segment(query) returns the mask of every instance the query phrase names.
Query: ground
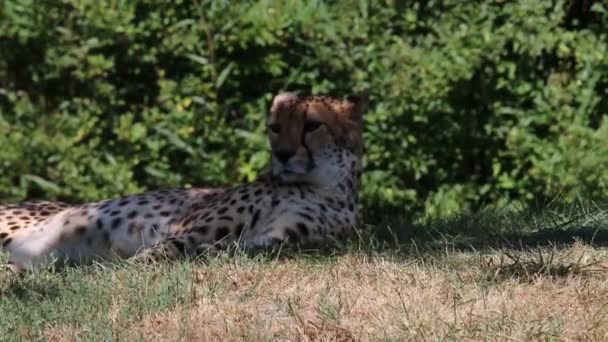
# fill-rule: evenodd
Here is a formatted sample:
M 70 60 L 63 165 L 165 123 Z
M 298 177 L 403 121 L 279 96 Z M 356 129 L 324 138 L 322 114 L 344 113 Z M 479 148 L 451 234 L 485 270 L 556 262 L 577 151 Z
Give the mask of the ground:
M 608 210 L 579 208 L 546 210 L 541 214 L 489 212 L 400 226 L 408 231 L 394 229 L 396 223 L 382 225 L 393 229 L 375 227 L 373 236 L 363 231 L 364 239 L 333 255 L 294 253 L 250 255 L 238 250 L 207 260 L 187 260 L 156 265 L 133 265 L 126 262 L 52 271 L 46 270 L 18 277 L 0 272 L 0 339 L 97 340 L 293 340 L 297 341 L 406 340 L 608 340 L 608 250 L 602 247 L 608 240 Z

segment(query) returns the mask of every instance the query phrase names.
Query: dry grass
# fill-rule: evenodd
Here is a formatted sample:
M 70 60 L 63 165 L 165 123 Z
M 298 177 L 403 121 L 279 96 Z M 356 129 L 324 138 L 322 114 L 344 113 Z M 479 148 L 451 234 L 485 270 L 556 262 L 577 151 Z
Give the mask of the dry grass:
M 45 322 L 38 333 L 30 331 L 24 324 L 11 332 L 17 338 L 41 337 L 56 341 L 108 338 L 120 340 L 279 340 L 302 341 L 417 340 L 603 340 L 608 339 L 608 277 L 608 252 L 577 244 L 567 249 L 536 250 L 532 252 L 450 253 L 429 256 L 400 256 L 395 253 L 353 253 L 331 258 L 293 258 L 256 260 L 243 256 L 221 258 L 208 265 L 196 261 L 150 268 L 132 266 L 111 270 L 98 269 L 79 275 L 89 282 L 107 276 L 115 289 L 107 294 L 108 303 L 96 308 L 92 297 L 90 310 L 104 310 L 94 321 Z M 125 306 L 143 304 L 133 301 L 133 292 L 136 297 L 153 296 L 170 297 L 166 306 L 148 310 L 129 311 Z M 157 290 L 167 286 L 175 276 L 182 278 L 172 293 Z M 137 289 L 130 288 L 134 278 L 142 281 Z M 92 323 L 105 324 L 106 328 L 95 327 Z M 179 271 L 166 272 L 171 266 Z
M 556 338 L 567 340 L 600 340 L 608 338 L 607 304 L 608 300 L 608 282 L 603 268 L 608 260 L 603 252 L 577 247 L 567 253 L 602 259 L 594 261 L 594 267 L 558 277 L 537 274 L 523 280 L 519 274 L 508 280 L 503 273 L 499 282 L 488 278 L 488 272 L 499 268 L 484 266 L 491 257 L 483 257 L 481 265 L 477 255 L 450 255 L 448 259 L 458 259 L 458 266 L 453 265 L 454 260 L 426 263 L 415 260 L 397 260 L 384 256 L 347 255 L 325 265 L 307 265 L 295 260 L 281 262 L 271 267 L 244 269 L 238 265 L 227 265 L 219 272 L 196 269 L 193 275 L 202 290 L 213 284 L 229 284 L 229 289 L 215 296 L 195 295 L 192 308 L 152 314 L 131 326 L 128 335 L 143 336 L 145 340 L 160 339 L 210 340 L 215 339 L 258 340 L 273 339 L 302 341 L 335 340 L 341 341 L 385 339 L 390 340 L 414 339 L 425 340 L 445 339 L 464 340 L 540 340 Z
M 43 271 L 20 278 L 0 272 L 0 340 L 77 340 L 262 341 L 266 340 L 315 341 L 489 340 L 493 341 L 608 340 L 608 250 L 600 246 L 608 244 L 607 210 L 598 210 L 575 216 L 557 211 L 538 217 L 496 215 L 460 216 L 452 220 L 432 222 L 404 229 L 409 233 L 390 247 L 375 240 L 363 246 L 357 245 L 339 256 L 305 255 L 301 256 L 251 255 L 237 251 L 207 260 L 188 260 L 151 266 L 122 263 L 67 269 L 57 272 Z

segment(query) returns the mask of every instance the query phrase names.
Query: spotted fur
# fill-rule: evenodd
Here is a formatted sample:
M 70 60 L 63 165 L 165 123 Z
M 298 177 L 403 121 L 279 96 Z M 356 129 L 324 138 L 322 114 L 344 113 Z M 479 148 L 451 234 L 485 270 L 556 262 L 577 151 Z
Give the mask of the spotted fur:
M 272 151 L 271 170 L 269 174 L 251 183 L 226 188 L 162 190 L 80 205 L 71 205 L 49 202 L 25 202 L 20 204 L 0 206 L 0 243 L 3 249 L 9 252 L 9 265 L 16 271 L 34 268 L 55 259 L 77 264 L 116 257 L 152 260 L 204 253 L 211 248 L 221 248 L 234 243 L 252 247 L 271 247 L 284 244 L 314 244 L 343 240 L 351 236 L 356 219 L 362 144 L 362 115 L 368 102 L 366 93 L 343 100 L 321 96 L 301 97 L 291 93 L 281 93 L 274 98 L 268 118 L 268 134 Z

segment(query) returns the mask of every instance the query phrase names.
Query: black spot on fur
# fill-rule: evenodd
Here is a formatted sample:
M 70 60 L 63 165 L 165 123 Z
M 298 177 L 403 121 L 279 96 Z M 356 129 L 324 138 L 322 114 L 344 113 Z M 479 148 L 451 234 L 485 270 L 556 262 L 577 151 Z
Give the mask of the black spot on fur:
M 303 223 L 299 222 L 296 225 L 297 230 L 298 228 L 298 232 L 304 236 L 308 236 L 309 234 L 309 230 L 307 225 Z
M 309 221 L 314 221 L 314 219 L 311 215 L 301 212 L 296 213 L 303 218 Z
M 129 204 L 129 200 L 128 199 L 124 199 L 122 200 L 117 204 L 121 207 L 123 207 Z
M 170 214 L 170 212 L 166 211 L 162 211 L 158 214 L 160 214 L 160 216 L 164 217 L 168 217 Z
M 79 235 L 83 235 L 86 231 L 86 227 L 82 226 L 78 226 L 80 227 L 75 228 L 75 232 Z
M 221 240 L 227 236 L 230 232 L 228 228 L 226 227 L 221 227 L 216 231 L 215 238 L 217 241 Z
M 5 239 L 8 235 L 8 233 L 0 233 L 0 239 Z
M 118 216 L 116 215 L 120 214 L 121 211 L 119 210 L 115 210 L 111 212 L 110 211 L 110 216 Z
M 12 238 L 9 238 L 7 239 L 3 242 L 2 247 L 5 248 L 12 242 Z
M 129 212 L 127 216 L 130 220 L 131 219 L 135 218 L 138 214 L 138 212 L 134 210 L 134 211 Z
M 196 245 L 196 241 L 193 236 L 192 237 L 191 235 L 187 237 L 189 244 L 192 246 Z
M 243 206 L 239 207 L 236 209 L 237 213 L 241 214 L 246 209 L 244 208 L 246 207 Z
M 251 221 L 251 226 L 250 224 L 251 229 L 254 229 L 259 219 L 260 213 L 260 209 L 258 209 L 254 214 Z
M 120 218 L 116 218 L 112 220 L 111 225 L 111 229 L 114 230 L 118 228 L 122 222 L 122 219 Z
M 221 215 L 225 213 L 227 213 L 225 212 L 229 209 L 227 207 L 224 207 L 220 208 L 217 212 L 217 214 Z
M 224 215 L 219 217 L 218 216 L 218 220 L 220 220 L 232 222 L 233 220 L 232 216 Z
M 240 223 L 236 225 L 235 230 L 235 235 L 238 237 L 240 237 L 242 234 L 245 224 L 241 223 Z
M 183 253 L 187 252 L 186 251 L 185 244 L 182 242 L 178 240 L 174 239 L 175 240 L 171 240 L 171 242 L 178 251 L 178 252 Z
M 289 241 L 293 242 L 297 242 L 299 240 L 299 236 L 298 235 L 294 230 L 290 229 L 286 229 L 285 232 L 286 235 Z
M 204 235 L 208 234 L 209 230 L 209 227 L 204 225 L 200 226 L 197 226 L 193 228 L 193 230 L 203 235 Z
M 188 226 L 194 221 L 195 217 L 194 216 L 190 216 L 188 217 L 182 222 L 182 226 Z

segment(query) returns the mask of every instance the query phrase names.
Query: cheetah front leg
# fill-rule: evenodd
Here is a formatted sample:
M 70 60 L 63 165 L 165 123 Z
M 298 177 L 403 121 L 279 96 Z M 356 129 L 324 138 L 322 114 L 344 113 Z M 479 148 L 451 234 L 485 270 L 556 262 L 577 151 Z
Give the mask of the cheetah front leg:
M 130 259 L 136 262 L 149 263 L 156 263 L 162 260 L 173 260 L 185 257 L 185 256 L 196 257 L 210 253 L 214 253 L 226 247 L 224 241 L 220 241 L 213 243 L 208 242 L 203 240 L 200 235 L 195 232 L 190 232 L 182 235 L 170 237 L 163 241 L 153 246 L 141 250 L 132 257 Z
M 310 215 L 288 213 L 272 220 L 266 224 L 264 229 L 256 228 L 241 242 L 250 248 L 268 250 L 280 250 L 285 248 L 301 250 L 339 249 L 345 246 L 345 242 L 351 237 L 352 228 L 349 224 L 335 220 L 331 222 L 319 216 L 314 218 Z
M 266 250 L 279 250 L 285 248 L 300 248 L 319 244 L 326 240 L 318 227 L 314 227 L 307 223 L 289 219 L 285 219 L 272 222 L 264 229 L 255 232 L 242 241 L 242 244 L 250 248 Z

